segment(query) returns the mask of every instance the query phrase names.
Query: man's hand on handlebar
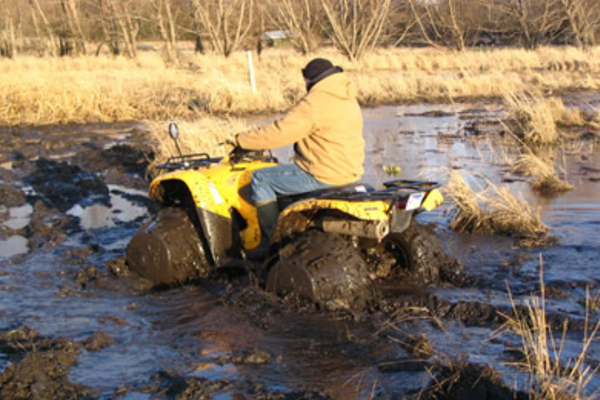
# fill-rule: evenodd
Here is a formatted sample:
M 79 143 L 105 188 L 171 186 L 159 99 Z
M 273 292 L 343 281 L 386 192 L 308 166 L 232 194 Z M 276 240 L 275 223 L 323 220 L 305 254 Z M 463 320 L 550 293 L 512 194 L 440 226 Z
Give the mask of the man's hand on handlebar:
M 219 144 L 229 147 L 228 148 L 228 153 L 231 159 L 232 158 L 241 155 L 244 151 L 237 143 L 234 136 L 234 138 L 227 139 L 223 142 Z
M 259 160 L 273 160 L 271 153 L 267 150 L 254 150 L 244 149 L 238 144 L 237 140 L 237 134 L 232 138 L 225 140 L 224 145 L 230 146 L 229 157 L 231 162 L 235 163 L 248 162 Z
M 248 161 L 254 158 L 253 156 L 255 151 L 250 150 L 246 150 L 239 146 L 234 135 L 234 138 L 226 139 L 223 144 L 230 147 L 230 149 L 228 152 L 230 160 L 235 163 L 239 162 Z

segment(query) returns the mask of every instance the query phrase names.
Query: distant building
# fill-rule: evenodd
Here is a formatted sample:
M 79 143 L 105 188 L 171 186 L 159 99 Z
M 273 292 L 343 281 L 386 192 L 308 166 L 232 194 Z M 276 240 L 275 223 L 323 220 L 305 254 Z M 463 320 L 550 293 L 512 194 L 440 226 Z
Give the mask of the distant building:
M 268 46 L 272 46 L 284 44 L 289 42 L 293 35 L 290 31 L 277 30 L 275 31 L 269 31 L 264 33 L 261 37 L 261 41 Z

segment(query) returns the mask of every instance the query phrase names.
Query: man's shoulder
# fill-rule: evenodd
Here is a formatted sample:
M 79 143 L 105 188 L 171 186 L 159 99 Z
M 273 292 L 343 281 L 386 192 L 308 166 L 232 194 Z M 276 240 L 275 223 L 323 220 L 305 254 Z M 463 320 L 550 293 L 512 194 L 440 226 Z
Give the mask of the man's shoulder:
M 328 99 L 329 102 L 334 98 L 342 100 L 355 100 L 356 96 L 356 91 L 354 85 L 345 73 L 338 73 L 331 76 L 318 83 L 313 88 L 308 94 L 311 98 L 318 99 Z

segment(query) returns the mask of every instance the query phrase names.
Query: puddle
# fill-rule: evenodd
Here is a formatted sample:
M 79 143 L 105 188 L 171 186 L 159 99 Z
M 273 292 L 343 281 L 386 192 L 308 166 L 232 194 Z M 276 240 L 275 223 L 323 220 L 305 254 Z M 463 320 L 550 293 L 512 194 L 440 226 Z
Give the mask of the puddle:
M 12 236 L 5 240 L 0 240 L 0 259 L 6 259 L 18 255 L 27 253 L 28 249 L 28 243 L 27 239 L 21 236 L 16 235 Z
M 31 215 L 32 209 L 31 205 L 27 204 L 19 207 L 13 207 L 8 209 L 9 217 L 4 223 L 3 225 L 11 229 L 17 230 L 21 229 L 25 227 L 29 224 Z
M 200 364 L 197 366 L 193 376 L 203 378 L 212 379 L 216 378 L 220 379 L 227 378 L 235 378 L 238 376 L 238 372 L 234 364 L 226 364 L 206 363 L 204 364 Z
M 147 192 L 128 188 L 117 185 L 108 185 L 110 196 L 110 207 L 102 204 L 95 204 L 85 207 L 78 204 L 66 212 L 68 214 L 79 218 L 81 227 L 87 230 L 105 228 L 114 226 L 120 223 L 133 221 L 141 217 L 148 217 L 148 208 L 135 204 L 126 198 L 127 195 L 147 197 Z
M 539 255 L 543 254 L 546 282 L 555 286 L 554 297 L 547 301 L 548 311 L 566 314 L 576 322 L 585 315 L 585 289 L 588 284 L 593 295 L 600 291 L 597 281 L 600 228 L 600 202 L 594 169 L 600 169 L 600 151 L 596 150 L 584 161 L 589 168 L 584 176 L 577 153 L 564 158 L 573 190 L 553 199 L 537 197 L 522 180 L 504 183 L 515 193 L 522 193 L 526 201 L 541 208 L 543 219 L 560 239 L 558 246 L 538 249 L 520 249 L 511 238 L 456 234 L 448 229 L 449 221 L 444 208 L 417 216 L 420 222 L 435 222 L 442 242 L 452 254 L 460 258 L 477 282 L 471 286 L 434 288 L 424 292 L 425 299 L 435 299 L 411 310 L 422 314 L 400 318 L 380 309 L 362 319 L 350 319 L 347 314 L 295 313 L 278 308 L 273 301 L 254 294 L 247 282 L 225 279 L 162 290 L 145 290 L 134 285 L 132 279 L 114 277 L 107 272 L 107 263 L 122 258 L 126 244 L 149 213 L 142 200 L 148 193 L 129 187 L 144 187 L 145 183 L 116 168 L 104 205 L 78 199 L 76 207 L 69 204 L 67 215 L 78 217 L 84 230 L 47 246 L 33 249 L 15 266 L 0 261 L 0 286 L 5 291 L 0 298 L 0 325 L 7 327 L 28 325 L 46 335 L 80 340 L 97 331 L 105 331 L 115 342 L 101 351 L 80 353 L 69 375 L 70 381 L 96 388 L 101 399 L 115 398 L 118 389 L 127 388 L 121 399 L 145 399 L 161 397 L 157 392 L 147 393 L 146 388 L 158 372 L 167 371 L 180 378 L 229 384 L 210 393 L 210 398 L 278 398 L 387 399 L 404 398 L 412 391 L 425 387 L 432 379 L 425 369 L 410 367 L 415 357 L 391 337 L 408 333 L 428 335 L 436 357 L 447 355 L 496 367 L 509 385 L 524 385 L 525 379 L 506 363 L 505 354 L 516 340 L 492 340 L 496 327 L 491 321 L 494 311 L 510 309 L 507 285 L 514 289 L 514 300 L 521 304 L 539 289 Z M 469 174 L 481 174 L 496 182 L 503 182 L 507 163 L 503 150 L 491 136 L 474 138 L 462 132 L 472 118 L 494 119 L 496 111 L 470 105 L 418 106 L 388 106 L 364 110 L 367 159 L 364 181 L 375 185 L 396 178 L 412 179 L 430 177 L 444 183 L 442 170 L 454 169 Z M 14 235 L 0 242 L 0 260 L 27 252 L 27 239 Z M 30 223 L 31 208 L 27 206 L 3 210 L 10 215 L 6 226 L 18 230 Z M 120 153 L 107 160 L 97 153 L 97 171 L 92 162 L 80 166 L 100 177 L 107 164 L 118 164 Z M 464 311 L 465 322 L 450 312 L 439 318 L 433 315 L 472 304 L 483 304 L 471 315 Z M 268 354 L 270 360 L 264 364 L 246 362 L 255 349 Z M 567 341 L 565 355 L 576 354 L 580 331 Z M 600 363 L 600 341 L 591 344 L 589 362 Z M 48 210 L 50 217 L 39 221 L 59 224 L 65 218 L 61 212 Z M 287 162 L 292 153 L 290 148 L 274 152 L 282 162 Z M 397 166 L 402 172 L 397 176 L 388 175 L 383 168 Z M 99 142 L 97 149 L 111 149 L 115 141 Z M 79 149 L 60 149 L 62 158 L 77 153 Z M 135 135 L 118 131 L 113 135 L 123 141 Z M 0 354 L 0 371 L 11 361 Z M 27 194 L 43 196 L 31 187 L 25 187 Z M 409 301 L 411 293 L 400 293 L 402 301 Z M 97 135 L 103 131 L 91 129 L 90 135 Z M 85 142 L 84 132 L 74 131 Z M 313 388 L 322 396 L 311 396 Z M 394 365 L 388 371 L 381 365 Z

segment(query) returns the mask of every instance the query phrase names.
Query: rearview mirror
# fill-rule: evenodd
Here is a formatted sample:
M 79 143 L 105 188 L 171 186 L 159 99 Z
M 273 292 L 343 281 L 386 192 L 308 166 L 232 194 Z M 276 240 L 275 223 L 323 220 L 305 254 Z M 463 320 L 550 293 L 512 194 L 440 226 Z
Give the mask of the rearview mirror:
M 170 122 L 172 123 L 169 123 L 169 128 L 168 128 L 170 136 L 175 140 L 177 140 L 179 133 L 178 125 L 174 122 Z

